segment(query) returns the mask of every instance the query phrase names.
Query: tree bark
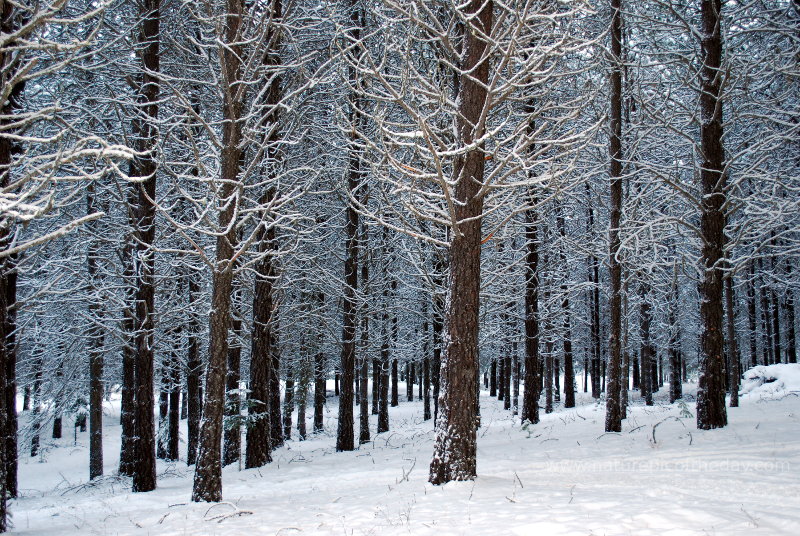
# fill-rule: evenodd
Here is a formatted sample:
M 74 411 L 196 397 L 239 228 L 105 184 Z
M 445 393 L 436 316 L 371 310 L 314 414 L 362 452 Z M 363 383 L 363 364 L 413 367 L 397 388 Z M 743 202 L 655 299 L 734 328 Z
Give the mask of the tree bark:
M 541 366 L 539 351 L 539 306 L 538 302 L 539 288 L 539 280 L 538 265 L 539 261 L 538 242 L 538 228 L 539 222 L 537 208 L 538 199 L 529 192 L 529 203 L 531 207 L 525 212 L 526 222 L 525 232 L 527 245 L 526 260 L 525 315 L 525 369 L 523 403 L 521 417 L 522 422 L 529 422 L 534 425 L 539 422 L 539 406 Z M 532 120 L 528 127 L 528 135 L 532 134 L 534 127 Z M 494 395 L 494 387 L 492 387 L 492 395 Z M 492 364 L 494 376 L 494 361 Z
M 622 311 L 622 282 L 619 255 L 621 246 L 620 233 L 622 206 L 622 83 L 622 21 L 621 16 L 622 0 L 611 0 L 612 15 L 611 30 L 611 42 L 612 64 L 611 77 L 609 153 L 611 158 L 610 171 L 611 183 L 610 190 L 609 257 L 609 270 L 611 283 L 610 302 L 610 325 L 609 344 L 610 368 L 606 401 L 605 432 L 621 432 L 621 388 L 620 375 L 621 371 Z
M 226 466 L 238 462 L 241 454 L 241 395 L 239 390 L 241 358 L 241 347 L 239 341 L 241 339 L 242 321 L 232 305 L 231 310 L 231 331 L 233 335 L 234 343 L 229 345 L 227 354 L 226 399 L 224 411 L 223 442 L 223 452 L 222 465 Z M 241 293 L 238 283 L 233 294 L 237 296 Z
M 697 426 L 701 429 L 711 429 L 726 426 L 726 420 L 723 351 L 722 263 L 723 255 L 725 218 L 724 207 L 726 196 L 725 192 L 723 130 L 723 104 L 721 100 L 723 76 L 722 63 L 721 0 L 701 0 L 701 46 L 702 62 L 699 101 L 701 116 L 700 132 L 702 160 L 700 174 L 702 191 L 700 225 L 702 243 L 701 260 L 702 280 L 699 285 L 702 334 L 700 344 L 700 373 L 697 395 Z
M 483 180 L 485 161 L 483 152 L 477 147 L 456 159 L 453 171 L 455 184 L 455 216 L 458 227 L 453 229 L 448 255 L 450 272 L 445 309 L 445 343 L 440 372 L 443 385 L 439 403 L 440 416 L 436 424 L 436 437 L 429 481 L 434 484 L 473 479 L 476 475 L 476 415 L 477 393 L 475 383 L 478 371 L 478 340 L 481 238 L 481 218 L 483 211 L 483 198 L 478 194 Z M 493 4 L 491 0 L 472 0 L 461 7 L 469 28 L 464 32 L 463 64 L 459 82 L 460 89 L 456 130 L 460 144 L 467 147 L 483 135 L 485 127 L 481 120 L 489 103 L 489 96 L 486 86 L 489 75 L 489 60 L 484 55 L 488 44 L 484 36 L 491 35 Z
M 241 120 L 243 101 L 237 96 L 241 75 L 242 48 L 240 31 L 244 9 L 243 0 L 226 0 L 227 15 L 223 38 L 225 46 L 221 54 L 224 87 L 222 109 L 223 117 L 221 163 L 221 184 L 219 196 L 219 228 L 226 231 L 216 237 L 216 264 L 212 272 L 212 300 L 209 318 L 209 360 L 206 376 L 205 397 L 199 443 L 199 448 L 193 484 L 192 501 L 218 502 L 222 500 L 221 463 L 220 455 L 225 397 L 225 386 L 228 351 L 228 336 L 231 320 L 230 310 L 234 263 L 233 255 L 236 242 L 236 228 L 232 223 L 236 207 L 236 195 L 242 148 Z
M 136 176 L 144 180 L 139 184 L 135 215 L 136 219 L 135 264 L 136 283 L 134 348 L 135 352 L 135 408 L 134 429 L 133 492 L 147 492 L 156 488 L 154 405 L 153 365 L 155 297 L 154 262 L 155 221 L 156 207 L 151 201 L 156 200 L 156 178 L 157 164 L 152 153 L 156 146 L 159 134 L 156 125 L 159 111 L 160 29 L 160 0 L 143 0 L 140 40 L 142 47 L 142 75 L 138 101 L 147 118 L 138 122 L 138 131 L 143 148 L 148 153 L 136 159 Z

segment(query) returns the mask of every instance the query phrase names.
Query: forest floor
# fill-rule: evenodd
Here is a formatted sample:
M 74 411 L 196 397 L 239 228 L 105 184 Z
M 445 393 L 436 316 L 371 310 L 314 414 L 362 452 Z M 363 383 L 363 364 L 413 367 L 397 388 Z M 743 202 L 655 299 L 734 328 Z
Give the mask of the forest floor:
M 303 441 L 292 440 L 274 453 L 274 463 L 259 469 L 241 470 L 234 464 L 223 471 L 223 492 L 226 502 L 218 505 L 190 503 L 193 468 L 159 462 L 158 489 L 149 493 L 131 494 L 130 479 L 108 476 L 88 484 L 88 433 L 81 433 L 56 441 L 44 440 L 44 455 L 33 460 L 24 454 L 20 460 L 20 497 L 10 503 L 14 535 L 283 535 L 306 534 L 366 535 L 432 534 L 596 535 L 783 534 L 796 536 L 800 520 L 800 396 L 788 391 L 765 395 L 756 388 L 742 399 L 741 407 L 728 410 L 729 427 L 705 432 L 695 427 L 694 384 L 684 384 L 688 402 L 669 405 L 666 386 L 660 390 L 653 407 L 645 407 L 636 393 L 620 434 L 603 434 L 604 408 L 582 392 L 574 409 L 560 407 L 527 429 L 484 390 L 481 399 L 482 425 L 478 434 L 478 479 L 433 487 L 427 481 L 434 436 L 432 421 L 422 422 L 422 402 L 404 402 L 390 411 L 391 429 L 353 452 L 335 453 L 336 399 L 327 399 L 325 432 Z M 119 450 L 118 401 L 107 407 L 104 443 L 106 475 L 115 475 Z

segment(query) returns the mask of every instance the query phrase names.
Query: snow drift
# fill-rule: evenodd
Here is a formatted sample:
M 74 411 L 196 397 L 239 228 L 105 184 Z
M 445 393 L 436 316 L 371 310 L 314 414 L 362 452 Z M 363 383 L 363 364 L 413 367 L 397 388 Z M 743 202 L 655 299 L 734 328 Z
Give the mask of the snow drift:
M 782 398 L 788 394 L 793 393 L 800 395 L 800 364 L 775 364 L 766 366 L 756 366 L 746 371 L 743 376 L 743 381 L 739 395 L 760 398 Z

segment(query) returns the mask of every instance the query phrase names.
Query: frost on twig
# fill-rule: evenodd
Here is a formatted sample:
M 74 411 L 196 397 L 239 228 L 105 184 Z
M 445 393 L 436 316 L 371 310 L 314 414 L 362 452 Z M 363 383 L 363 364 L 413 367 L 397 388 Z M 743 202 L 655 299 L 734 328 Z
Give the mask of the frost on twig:
M 216 521 L 218 524 L 227 519 L 240 516 L 252 515 L 253 511 L 239 509 L 237 506 L 229 502 L 221 502 L 210 506 L 204 515 L 204 521 Z M 209 517 L 209 515 L 213 510 L 220 506 L 227 506 L 233 509 L 233 511 L 213 515 Z

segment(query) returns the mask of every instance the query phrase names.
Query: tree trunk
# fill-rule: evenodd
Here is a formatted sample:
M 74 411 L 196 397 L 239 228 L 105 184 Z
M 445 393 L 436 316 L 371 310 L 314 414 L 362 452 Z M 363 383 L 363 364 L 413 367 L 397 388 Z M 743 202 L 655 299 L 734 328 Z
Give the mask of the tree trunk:
M 343 294 L 343 319 L 341 357 L 341 377 L 337 436 L 336 451 L 350 451 L 355 449 L 354 438 L 353 390 L 355 367 L 356 310 L 356 297 L 358 282 L 358 238 L 359 216 L 354 203 L 348 203 L 346 214 L 346 257 L 344 270 L 345 282 Z M 352 131 L 348 149 L 348 188 L 350 195 L 357 196 L 361 181 L 360 157 L 356 135 L 358 120 L 358 96 L 352 92 L 349 97 L 349 119 L 352 126 Z M 360 55 L 362 12 L 356 0 L 350 0 L 350 26 L 347 32 L 347 37 L 352 46 L 350 54 L 356 57 L 350 59 L 355 62 Z M 351 64 L 348 68 L 348 76 L 351 87 L 357 85 L 357 71 Z
M 566 254 L 564 250 L 564 244 L 560 248 L 560 256 L 561 264 L 565 271 L 562 281 L 561 287 L 562 299 L 561 305 L 563 317 L 563 332 L 564 368 L 565 373 L 564 382 L 564 408 L 575 408 L 575 379 L 572 347 L 571 318 L 569 300 L 568 273 L 568 268 Z M 558 208 L 557 223 L 562 240 L 566 240 L 566 232 L 564 219 L 562 214 L 561 207 Z
M 525 315 L 525 369 L 523 403 L 521 418 L 523 423 L 528 422 L 535 424 L 539 422 L 539 407 L 541 364 L 539 352 L 539 307 L 538 303 L 539 285 L 538 265 L 539 261 L 538 242 L 538 209 L 534 208 L 539 201 L 530 193 L 529 203 L 531 208 L 525 212 L 526 222 L 525 232 L 527 245 L 526 260 Z M 532 134 L 534 127 L 532 120 L 528 127 L 528 135 Z M 492 362 L 492 374 L 494 375 L 495 362 Z M 493 387 L 491 395 L 494 396 Z
M 242 135 L 241 128 L 242 102 L 235 98 L 235 90 L 240 82 L 242 49 L 240 29 L 244 10 L 243 0 L 227 0 L 226 5 L 227 16 L 223 39 L 225 47 L 221 55 L 224 91 L 222 116 L 225 120 L 222 127 L 221 184 L 218 201 L 219 211 L 219 228 L 226 231 L 216 237 L 216 263 L 212 273 L 212 300 L 209 318 L 209 360 L 206 376 L 205 396 L 198 454 L 193 485 L 192 501 L 218 502 L 222 500 L 221 461 L 220 455 L 225 397 L 225 387 L 228 352 L 228 336 L 231 320 L 231 298 L 236 240 L 236 227 L 232 223 L 236 208 L 235 203 L 242 148 Z
M 261 257 L 256 266 L 256 277 L 254 282 L 253 309 L 253 329 L 251 341 L 251 358 L 249 384 L 249 410 L 250 422 L 247 429 L 245 468 L 260 467 L 271 462 L 272 424 L 271 419 L 275 417 L 270 413 L 271 377 L 277 372 L 273 370 L 273 326 L 272 317 L 275 307 L 273 301 L 273 286 L 275 275 L 270 251 L 275 248 L 275 228 L 269 225 L 264 214 L 264 221 L 258 231 L 258 251 Z M 265 197 L 268 204 L 274 193 L 270 190 Z
M 231 331 L 233 335 L 234 343 L 229 345 L 227 354 L 226 397 L 224 412 L 223 441 L 223 452 L 222 465 L 226 466 L 238 462 L 241 454 L 241 395 L 239 391 L 241 358 L 241 347 L 239 342 L 241 338 L 242 323 L 241 318 L 231 306 Z M 242 293 L 238 287 L 234 292 L 237 297 Z
M 735 299 L 732 279 L 734 274 L 730 271 L 725 279 L 725 295 L 727 319 L 727 363 L 728 384 L 730 392 L 730 407 L 739 407 L 739 402 L 738 394 L 740 373 L 738 363 L 738 347 L 735 328 Z
M 317 352 L 315 356 L 315 377 L 314 400 L 314 433 L 323 432 L 324 428 L 323 420 L 324 416 L 324 409 L 326 401 L 326 378 L 325 357 L 322 348 L 322 336 L 321 333 Z M 324 308 L 324 294 L 320 291 L 317 296 L 320 310 Z
M 359 444 L 362 444 L 370 440 L 369 422 L 369 394 L 368 390 L 369 372 L 369 314 L 368 307 L 366 304 L 362 310 L 362 321 L 361 344 L 362 353 L 360 367 L 360 400 L 361 402 L 359 410 Z M 361 271 L 362 287 L 366 295 L 369 286 L 369 269 L 366 256 L 365 254 L 362 264 Z M 368 236 L 365 230 L 363 239 L 364 243 L 364 249 L 368 248 Z
M 650 331 L 652 319 L 651 306 L 648 300 L 647 292 L 644 282 L 640 287 L 641 302 L 640 307 L 640 324 L 641 342 L 640 353 L 641 363 L 640 370 L 641 374 L 640 385 L 641 395 L 645 400 L 646 405 L 653 406 L 653 377 L 652 370 L 654 358 L 654 350 L 651 343 L 650 336 Z
M 621 248 L 620 233 L 623 191 L 622 184 L 622 23 L 621 15 L 622 0 L 611 0 L 612 15 L 611 28 L 611 47 L 612 57 L 610 111 L 610 128 L 609 151 L 611 159 L 610 172 L 611 181 L 610 196 L 609 249 L 610 297 L 610 330 L 609 343 L 610 369 L 606 405 L 605 432 L 621 432 L 621 386 L 620 375 L 621 371 L 622 311 L 622 271 L 618 256 Z
M 479 148 L 474 148 L 456 159 L 453 171 L 455 183 L 455 216 L 459 226 L 453 229 L 448 255 L 450 274 L 448 283 L 445 316 L 446 344 L 441 360 L 441 374 L 445 388 L 440 395 L 440 417 L 436 424 L 436 437 L 429 481 L 434 484 L 473 479 L 476 475 L 476 416 L 477 392 L 475 382 L 478 371 L 478 345 L 479 311 L 482 197 L 478 195 L 483 179 L 485 165 L 484 154 Z M 456 119 L 456 131 L 460 145 L 468 146 L 483 135 L 484 129 L 481 119 L 490 100 L 486 87 L 489 75 L 489 60 L 484 55 L 488 44 L 483 36 L 491 35 L 493 4 L 491 0 L 472 0 L 462 7 L 469 29 L 464 31 L 458 115 Z
M 202 407 L 203 403 L 201 389 L 202 363 L 199 356 L 197 336 L 199 329 L 194 306 L 199 290 L 199 286 L 194 276 L 190 272 L 187 276 L 188 298 L 189 308 L 187 354 L 187 395 L 188 399 L 187 440 L 187 465 L 192 465 L 196 463 Z
M 787 326 L 787 336 L 786 359 L 786 363 L 797 363 L 796 337 L 795 322 L 795 308 L 793 291 L 790 287 L 787 291 L 785 306 Z M 791 264 L 787 262 L 787 279 L 791 279 Z
M 700 314 L 702 330 L 700 345 L 700 375 L 697 394 L 697 426 L 701 429 L 719 428 L 727 424 L 725 401 L 722 320 L 723 316 L 722 297 L 722 262 L 724 239 L 725 216 L 724 212 L 725 194 L 723 131 L 723 108 L 721 100 L 723 76 L 722 65 L 721 0 L 701 0 L 702 25 L 701 34 L 702 67 L 700 79 L 702 85 L 699 96 L 699 104 L 702 118 L 700 130 L 702 159 L 700 173 L 702 190 L 700 232 L 703 245 L 701 255 L 702 280 L 699 285 L 700 301 Z
M 677 310 L 679 306 L 679 297 L 677 281 L 677 264 L 674 269 L 669 308 L 669 339 L 670 373 L 670 403 L 674 403 L 678 399 L 682 398 L 681 366 L 680 353 L 679 325 L 677 315 Z
M 754 261 L 749 261 L 749 276 L 747 282 L 748 325 L 749 331 L 750 366 L 754 368 L 757 364 L 757 322 L 756 297 L 754 285 L 755 274 L 754 265 Z
M 383 313 L 381 319 L 381 346 L 380 353 L 381 373 L 380 386 L 379 407 L 377 429 L 378 434 L 385 432 L 389 430 L 389 371 L 390 364 L 388 324 L 389 320 L 387 311 L 388 307 L 388 288 L 384 285 L 383 296 Z M 386 274 L 384 273 L 384 279 Z
M 170 367 L 168 424 L 168 433 L 166 445 L 166 455 L 165 459 L 169 461 L 178 461 L 179 457 L 179 449 L 180 403 L 181 385 L 180 370 L 180 366 L 177 354 L 177 348 L 173 352 Z M 180 340 L 180 327 L 176 333 L 177 340 Z
M 160 17 L 160 0 L 144 0 L 141 13 L 142 17 L 140 41 L 144 46 L 142 53 L 142 75 L 138 98 L 148 119 L 138 122 L 137 129 L 147 155 L 136 158 L 136 176 L 144 180 L 139 185 L 135 212 L 136 224 L 135 259 L 136 286 L 135 301 L 135 392 L 134 443 L 135 457 L 132 461 L 133 492 L 147 492 L 156 488 L 154 405 L 153 365 L 155 297 L 154 262 L 155 220 L 156 208 L 151 201 L 156 199 L 156 178 L 157 164 L 152 154 L 158 142 L 159 133 L 156 125 L 159 111 Z

